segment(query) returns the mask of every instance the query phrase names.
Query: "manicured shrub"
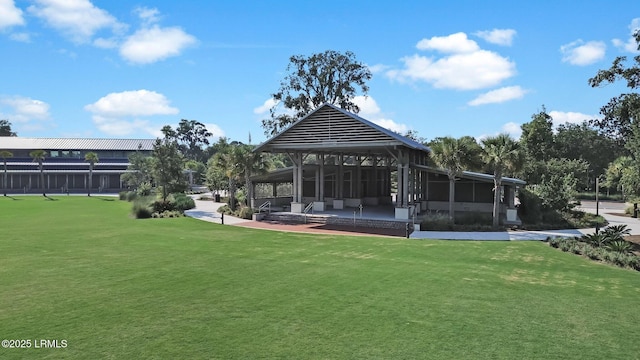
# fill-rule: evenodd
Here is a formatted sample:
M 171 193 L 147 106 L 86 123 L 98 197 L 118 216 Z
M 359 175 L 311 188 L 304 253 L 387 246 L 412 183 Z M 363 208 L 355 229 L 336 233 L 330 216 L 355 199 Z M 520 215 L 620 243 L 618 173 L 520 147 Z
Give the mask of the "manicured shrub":
M 518 190 L 518 197 L 520 204 L 518 207 L 518 215 L 521 220 L 525 223 L 530 223 L 532 224 L 541 222 L 542 216 L 542 212 L 541 208 L 542 204 L 540 197 L 525 187 Z
M 134 191 L 128 191 L 126 195 L 126 200 L 130 202 L 131 202 L 137 199 L 138 198 L 138 194 Z
M 237 216 L 244 219 L 252 219 L 252 216 L 254 212 L 250 207 L 241 207 L 237 212 Z
M 463 213 L 456 214 L 455 219 L 455 225 L 492 225 L 492 213 L 470 212 L 465 212 Z
M 119 195 L 119 200 L 126 200 L 127 198 L 127 191 L 123 191 L 119 192 L 118 197 Z
M 132 211 L 134 216 L 138 219 L 150 218 L 152 216 L 153 210 L 147 205 L 141 202 L 135 202 L 133 206 Z
M 231 215 L 233 212 L 228 205 L 224 205 L 220 207 L 219 207 L 217 211 L 218 212 L 222 214 L 224 214 Z
M 182 193 L 174 193 L 176 194 L 172 194 L 174 199 L 174 208 L 179 211 L 183 212 L 187 210 L 195 208 L 195 203 L 193 199 L 189 196 L 186 195 Z
M 175 204 L 172 200 L 172 199 L 167 198 L 167 200 L 158 199 L 154 201 L 153 201 L 152 205 L 151 205 L 154 212 L 162 213 L 166 211 L 170 211 L 175 210 Z
M 151 195 L 153 188 L 150 182 L 145 182 L 141 184 L 140 184 L 136 191 L 138 195 L 142 197 Z
M 633 249 L 633 245 L 630 243 L 626 241 L 622 240 L 616 240 L 609 242 L 606 246 L 607 250 L 620 253 L 629 254 L 627 253 L 632 253 Z

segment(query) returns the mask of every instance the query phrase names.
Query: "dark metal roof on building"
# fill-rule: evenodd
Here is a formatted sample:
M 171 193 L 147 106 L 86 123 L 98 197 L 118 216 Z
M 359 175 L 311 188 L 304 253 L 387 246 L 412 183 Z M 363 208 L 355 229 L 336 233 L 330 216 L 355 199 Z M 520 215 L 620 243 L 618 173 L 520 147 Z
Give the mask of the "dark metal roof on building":
M 5 150 L 85 150 L 97 151 L 101 150 L 130 151 L 139 150 L 148 151 L 152 150 L 155 139 L 126 139 L 70 138 L 38 138 L 16 137 L 0 137 L 0 149 Z
M 316 150 L 360 152 L 379 152 L 387 154 L 383 150 L 391 147 L 400 146 L 419 151 L 429 152 L 431 150 L 426 146 L 387 129 L 331 104 L 325 103 L 272 138 L 256 147 L 255 151 L 277 151 Z

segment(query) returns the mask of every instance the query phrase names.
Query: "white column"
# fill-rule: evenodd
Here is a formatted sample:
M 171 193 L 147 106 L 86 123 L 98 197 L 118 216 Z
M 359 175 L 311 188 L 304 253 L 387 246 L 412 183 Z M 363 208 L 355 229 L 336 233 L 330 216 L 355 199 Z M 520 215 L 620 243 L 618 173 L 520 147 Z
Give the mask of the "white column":
M 319 180 L 320 184 L 319 187 L 319 199 L 320 201 L 324 201 L 325 196 L 324 191 L 325 185 L 324 181 L 325 181 L 324 167 L 324 163 L 325 159 L 324 154 L 320 155 L 319 176 Z
M 397 183 L 396 206 L 397 208 L 404 207 L 403 195 L 404 191 L 404 180 L 403 182 L 404 174 L 402 162 L 402 154 L 399 150 L 397 161 Z

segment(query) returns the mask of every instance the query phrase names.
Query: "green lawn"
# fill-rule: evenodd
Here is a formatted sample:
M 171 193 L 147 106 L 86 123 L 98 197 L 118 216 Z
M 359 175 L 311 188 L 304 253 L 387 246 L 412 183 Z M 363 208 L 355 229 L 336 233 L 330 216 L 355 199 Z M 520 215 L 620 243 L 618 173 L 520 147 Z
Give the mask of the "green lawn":
M 0 198 L 0 339 L 64 339 L 69 343 L 65 349 L 0 349 L 0 358 L 136 359 L 263 358 L 368 359 L 372 358 L 487 359 L 628 359 L 640 357 L 640 273 L 591 262 L 535 242 L 487 242 L 421 241 L 398 238 L 322 236 L 255 230 L 207 223 L 188 218 L 135 220 L 128 216 L 131 204 L 113 199 L 60 196 L 53 201 L 37 197 Z

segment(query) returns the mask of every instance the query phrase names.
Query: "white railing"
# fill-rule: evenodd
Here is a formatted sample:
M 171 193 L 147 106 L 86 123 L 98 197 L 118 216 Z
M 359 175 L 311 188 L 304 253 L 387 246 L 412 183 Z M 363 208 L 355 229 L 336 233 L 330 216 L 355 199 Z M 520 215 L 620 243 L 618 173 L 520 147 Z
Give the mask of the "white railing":
M 258 207 L 258 212 L 261 213 L 263 209 L 264 210 L 266 209 L 268 214 L 270 214 L 271 210 L 271 201 L 267 201 Z
M 314 202 L 311 202 L 305 207 L 303 211 L 304 215 L 304 220 L 306 225 L 307 221 L 307 215 L 309 211 L 312 211 L 312 215 L 313 213 Z

